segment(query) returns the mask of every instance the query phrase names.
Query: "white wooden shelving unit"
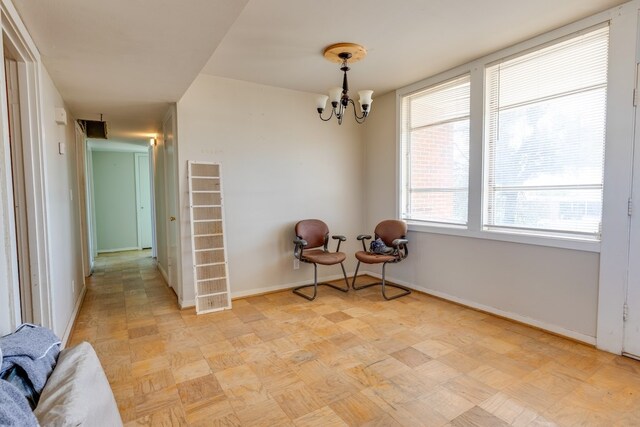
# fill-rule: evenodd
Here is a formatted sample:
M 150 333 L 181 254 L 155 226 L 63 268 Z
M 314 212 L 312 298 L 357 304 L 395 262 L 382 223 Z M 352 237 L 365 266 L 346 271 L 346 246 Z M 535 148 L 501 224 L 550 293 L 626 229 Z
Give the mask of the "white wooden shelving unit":
M 222 189 L 220 164 L 194 161 L 188 161 L 189 185 L 189 195 L 193 266 L 195 290 L 196 310 L 198 314 L 207 313 L 231 308 L 231 303 L 225 239 Z

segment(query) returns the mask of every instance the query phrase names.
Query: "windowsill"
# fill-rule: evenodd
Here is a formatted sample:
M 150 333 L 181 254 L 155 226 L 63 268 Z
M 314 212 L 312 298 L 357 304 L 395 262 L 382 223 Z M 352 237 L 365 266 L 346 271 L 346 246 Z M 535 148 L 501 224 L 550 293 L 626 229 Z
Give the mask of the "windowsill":
M 440 224 L 436 225 L 424 223 L 414 222 L 407 220 L 408 227 L 409 231 L 421 232 L 472 238 L 500 241 L 523 244 L 567 249 L 589 252 L 594 252 L 599 253 L 601 244 L 600 241 L 556 236 L 540 236 L 528 234 L 522 234 L 499 231 L 477 230 L 470 230 L 462 226 L 453 225 L 449 226 Z

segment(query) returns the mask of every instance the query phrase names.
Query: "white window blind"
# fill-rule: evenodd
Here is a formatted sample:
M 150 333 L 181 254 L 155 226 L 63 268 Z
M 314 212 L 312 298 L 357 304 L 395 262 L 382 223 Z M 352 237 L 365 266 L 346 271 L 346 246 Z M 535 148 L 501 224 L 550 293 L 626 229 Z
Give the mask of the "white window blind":
M 406 96 L 402 98 L 402 120 L 401 131 L 402 153 L 402 187 L 401 214 L 404 219 L 447 224 L 467 225 L 469 153 L 470 77 L 466 75 Z
M 485 151 L 487 158 L 484 227 L 488 229 L 545 235 L 560 235 L 595 239 L 599 239 L 602 205 L 609 26 L 581 34 L 543 48 L 491 66 L 487 68 L 487 137 Z

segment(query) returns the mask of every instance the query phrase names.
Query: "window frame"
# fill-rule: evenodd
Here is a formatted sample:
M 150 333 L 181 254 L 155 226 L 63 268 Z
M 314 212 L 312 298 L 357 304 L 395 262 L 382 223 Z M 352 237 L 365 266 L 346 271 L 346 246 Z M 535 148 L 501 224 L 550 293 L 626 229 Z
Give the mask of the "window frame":
M 407 200 L 410 196 L 407 191 L 405 195 L 405 188 L 408 181 L 408 170 L 404 168 L 405 163 L 410 164 L 405 155 L 404 150 L 405 146 L 409 145 L 409 141 L 405 141 L 404 136 L 409 136 L 410 134 L 404 126 L 404 120 L 405 118 L 401 107 L 399 114 L 399 155 L 400 163 L 399 186 L 398 217 L 410 223 L 419 224 L 458 229 L 468 229 L 469 214 L 467 213 L 467 219 L 465 223 L 446 222 L 441 222 L 434 220 L 425 220 L 409 219 L 403 218 L 405 209 L 408 204 Z M 453 77 L 429 86 L 422 87 L 415 91 L 410 92 L 403 95 L 399 98 L 400 105 L 403 105 L 405 98 L 411 97 L 421 92 L 436 88 L 438 86 L 443 86 L 465 78 L 468 80 L 471 94 L 471 76 L 470 71 Z M 469 123 L 471 123 L 471 104 L 470 102 L 469 114 L 463 117 L 468 117 Z M 471 147 L 471 131 L 469 131 L 469 150 Z M 467 196 L 467 212 L 468 210 L 469 199 Z M 469 187 L 467 183 L 467 194 L 469 194 Z
M 487 199 L 485 195 L 488 174 L 484 173 L 484 169 L 487 164 L 487 150 L 485 114 L 486 98 L 486 68 L 492 65 L 592 31 L 611 24 L 611 16 L 596 15 L 498 51 L 396 90 L 396 217 L 401 219 L 403 195 L 402 185 L 404 181 L 402 135 L 402 106 L 404 97 L 420 91 L 449 81 L 466 74 L 470 74 L 470 125 L 468 211 L 467 225 L 463 226 L 407 220 L 409 231 L 466 237 L 592 252 L 600 252 L 602 238 L 595 240 L 578 236 L 529 234 L 521 231 L 516 232 L 494 229 L 485 229 L 483 215 L 486 210 Z M 610 92 L 607 88 L 607 100 L 605 130 L 605 147 L 608 141 Z M 611 49 L 607 63 L 611 64 Z M 604 207 L 601 222 L 604 222 Z M 602 183 L 606 191 L 606 183 Z M 608 88 L 611 81 L 609 77 Z

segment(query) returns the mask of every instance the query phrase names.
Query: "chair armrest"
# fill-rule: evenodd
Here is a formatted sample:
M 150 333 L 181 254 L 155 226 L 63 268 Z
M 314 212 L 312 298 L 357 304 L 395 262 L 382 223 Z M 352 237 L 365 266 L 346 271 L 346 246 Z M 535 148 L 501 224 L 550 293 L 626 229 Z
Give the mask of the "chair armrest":
M 338 240 L 338 244 L 336 249 L 336 253 L 340 251 L 340 246 L 342 242 L 346 241 L 346 237 L 342 235 L 336 235 L 332 236 L 332 239 L 337 240 Z
M 308 245 L 308 242 L 306 240 L 298 238 L 297 238 L 293 240 L 294 245 L 295 244 L 304 247 Z
M 365 240 L 369 240 L 373 237 L 370 235 L 366 235 L 362 234 L 362 235 L 357 236 L 357 240 L 360 240 L 362 243 L 363 251 L 367 252 L 367 249 L 365 244 Z
M 301 259 L 303 250 L 308 244 L 309 243 L 305 240 L 300 238 L 297 238 L 293 240 L 294 245 L 295 243 L 294 256 L 296 258 Z
M 409 242 L 408 241 L 407 239 L 396 239 L 392 241 L 392 246 L 397 247 L 401 245 L 405 245 Z
M 396 248 L 396 256 L 399 256 L 401 260 L 402 259 L 406 258 L 408 255 L 408 246 L 407 248 L 408 240 L 406 239 L 396 239 L 392 241 L 392 246 Z

